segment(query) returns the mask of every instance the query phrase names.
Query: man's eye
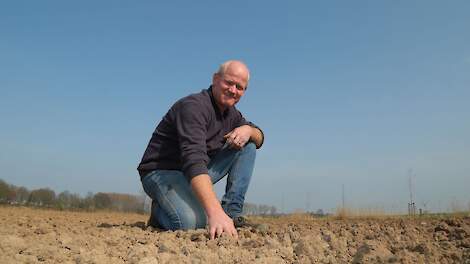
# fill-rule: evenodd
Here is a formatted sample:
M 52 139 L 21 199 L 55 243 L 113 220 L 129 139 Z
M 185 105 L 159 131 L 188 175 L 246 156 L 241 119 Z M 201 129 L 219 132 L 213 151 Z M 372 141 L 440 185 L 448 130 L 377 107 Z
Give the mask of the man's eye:
M 244 87 L 237 83 L 233 81 L 229 80 L 224 80 L 228 86 L 232 86 L 235 85 L 236 89 L 242 91 L 244 91 Z

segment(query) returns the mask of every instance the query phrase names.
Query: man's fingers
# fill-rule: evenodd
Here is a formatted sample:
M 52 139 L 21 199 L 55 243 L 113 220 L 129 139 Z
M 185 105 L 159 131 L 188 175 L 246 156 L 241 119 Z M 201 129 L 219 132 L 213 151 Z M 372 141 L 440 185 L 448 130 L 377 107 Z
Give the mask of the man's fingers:
M 220 227 L 216 229 L 216 233 L 217 237 L 220 237 L 224 231 L 223 228 Z
M 230 229 L 231 230 L 227 230 L 228 234 L 233 237 L 237 239 L 238 239 L 238 234 L 236 229 L 233 225 Z
M 230 135 L 234 132 L 231 132 L 227 133 L 225 136 L 224 134 L 224 138 L 226 138 L 230 137 Z
M 227 143 L 230 145 L 232 145 L 234 141 L 234 137 L 233 137 L 232 133 L 230 133 L 224 136 L 224 139 L 225 137 Z
M 238 239 L 238 234 L 236 229 L 234 228 L 231 234 L 234 238 Z
M 238 234 L 237 230 L 233 227 L 234 228 L 228 228 L 216 227 L 218 228 L 213 227 L 215 228 L 210 228 L 210 232 L 209 230 L 210 235 L 210 239 L 212 240 L 216 238 L 218 238 L 225 234 L 235 238 L 238 239 Z
M 210 238 L 211 240 L 215 238 L 216 229 L 213 227 L 211 227 L 209 232 L 210 234 Z
M 238 138 L 232 134 L 233 135 L 229 135 L 231 136 L 226 137 L 226 143 L 233 148 L 238 149 L 242 149 L 240 148 L 244 145 L 243 144 L 242 140 Z
M 235 139 L 239 136 L 236 134 L 232 131 L 233 132 L 230 132 L 223 137 L 229 141 L 235 141 Z
M 230 147 L 234 149 L 240 150 L 242 146 L 236 143 L 236 142 L 233 142 L 229 143 Z

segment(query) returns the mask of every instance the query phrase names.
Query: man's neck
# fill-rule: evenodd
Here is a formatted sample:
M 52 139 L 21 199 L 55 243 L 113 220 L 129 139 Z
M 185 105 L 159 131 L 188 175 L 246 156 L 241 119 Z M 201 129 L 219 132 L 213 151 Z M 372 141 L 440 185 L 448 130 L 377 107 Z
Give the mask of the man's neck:
M 221 113 L 224 114 L 224 113 L 228 108 L 224 106 L 223 106 L 216 102 L 216 104 Z
M 229 108 L 218 103 L 214 96 L 213 97 L 212 84 L 209 88 L 209 91 L 211 95 L 211 97 L 213 101 L 214 104 L 215 102 L 215 105 L 222 115 L 223 115 L 226 110 Z

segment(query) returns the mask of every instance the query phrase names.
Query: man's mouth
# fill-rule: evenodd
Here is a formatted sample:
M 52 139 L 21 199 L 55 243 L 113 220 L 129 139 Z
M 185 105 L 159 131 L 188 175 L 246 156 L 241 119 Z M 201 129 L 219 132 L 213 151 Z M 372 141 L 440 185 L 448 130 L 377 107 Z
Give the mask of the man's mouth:
M 229 94 L 225 94 L 225 96 L 231 99 L 237 100 L 235 99 L 237 99 L 235 95 Z

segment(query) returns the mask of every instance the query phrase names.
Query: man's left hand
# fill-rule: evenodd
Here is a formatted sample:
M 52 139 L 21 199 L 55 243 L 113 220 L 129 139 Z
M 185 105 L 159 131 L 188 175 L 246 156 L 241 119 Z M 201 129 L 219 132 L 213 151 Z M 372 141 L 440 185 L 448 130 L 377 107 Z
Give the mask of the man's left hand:
M 250 139 L 252 132 L 252 127 L 247 125 L 243 125 L 243 126 L 238 127 L 233 130 L 224 136 L 228 145 L 231 147 L 235 149 L 241 149 Z

